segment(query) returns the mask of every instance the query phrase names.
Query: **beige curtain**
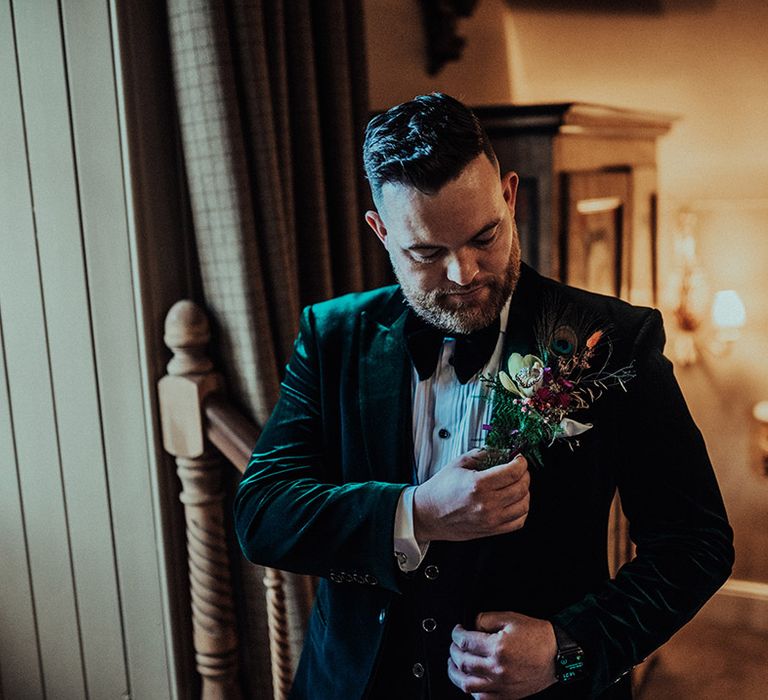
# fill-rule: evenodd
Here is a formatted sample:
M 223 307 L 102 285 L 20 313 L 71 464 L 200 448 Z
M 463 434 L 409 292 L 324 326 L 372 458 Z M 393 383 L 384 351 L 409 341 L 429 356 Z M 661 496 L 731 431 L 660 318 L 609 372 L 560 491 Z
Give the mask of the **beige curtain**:
M 217 362 L 227 378 L 229 394 L 261 425 L 277 399 L 282 370 L 291 350 L 302 306 L 345 292 L 378 286 L 389 281 L 388 262 L 371 234 L 365 232 L 362 214 L 369 202 L 360 157 L 362 135 L 368 112 L 361 0 L 168 0 L 169 32 L 182 145 L 205 304 L 213 321 Z M 242 566 L 246 676 L 252 697 L 267 697 L 270 689 L 261 567 Z

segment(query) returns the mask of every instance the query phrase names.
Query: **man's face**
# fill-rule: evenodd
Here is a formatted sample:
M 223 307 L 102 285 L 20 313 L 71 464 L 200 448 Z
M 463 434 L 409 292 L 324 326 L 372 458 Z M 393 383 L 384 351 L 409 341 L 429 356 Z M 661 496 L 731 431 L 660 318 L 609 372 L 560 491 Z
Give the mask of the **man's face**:
M 498 316 L 506 300 L 516 286 L 520 270 L 520 247 L 514 220 L 514 208 L 518 177 L 510 172 L 500 179 L 497 167 L 482 153 L 467 165 L 458 177 L 433 194 L 426 194 L 406 185 L 387 183 L 382 188 L 379 212 L 367 211 L 366 220 L 387 249 L 394 271 L 408 302 L 417 314 L 430 323 L 448 332 L 466 334 L 490 325 Z

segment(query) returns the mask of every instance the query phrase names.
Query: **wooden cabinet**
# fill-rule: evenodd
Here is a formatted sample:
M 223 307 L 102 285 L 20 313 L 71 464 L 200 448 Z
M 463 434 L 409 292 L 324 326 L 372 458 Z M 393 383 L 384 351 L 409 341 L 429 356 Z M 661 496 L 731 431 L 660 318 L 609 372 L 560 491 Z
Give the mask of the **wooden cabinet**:
M 516 214 L 524 260 L 545 275 L 585 289 L 618 296 L 636 304 L 653 305 L 656 299 L 656 141 L 670 129 L 673 117 L 576 103 L 561 104 L 485 107 L 474 110 L 493 142 L 503 172 L 514 169 L 520 178 Z M 607 543 L 610 574 L 614 577 L 619 568 L 634 556 L 634 546 L 629 537 L 628 525 L 617 494 L 612 503 Z M 633 687 L 641 689 L 657 658 L 653 657 L 633 670 Z
M 493 143 L 503 171 L 514 170 L 520 178 L 516 215 L 524 259 L 545 275 L 591 291 L 618 296 L 636 304 L 653 305 L 656 299 L 656 147 L 658 138 L 669 130 L 674 118 L 668 116 L 576 103 L 485 107 L 474 109 Z M 634 555 L 634 549 L 628 535 L 628 527 L 617 496 L 612 506 L 608 547 L 611 574 Z
M 616 295 L 635 303 L 652 305 L 656 296 L 656 140 L 670 128 L 673 118 L 662 115 L 575 103 L 540 105 L 478 107 L 475 111 L 492 141 L 503 171 L 514 170 L 521 177 L 516 215 L 525 260 L 544 274 L 587 289 Z

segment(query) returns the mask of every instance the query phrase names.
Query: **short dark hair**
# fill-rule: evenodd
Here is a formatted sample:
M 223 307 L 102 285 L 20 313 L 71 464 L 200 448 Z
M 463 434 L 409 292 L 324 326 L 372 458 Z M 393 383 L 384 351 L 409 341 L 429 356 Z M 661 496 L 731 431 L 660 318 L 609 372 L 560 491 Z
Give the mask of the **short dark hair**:
M 459 175 L 470 162 L 483 152 L 494 165 L 498 162 L 490 141 L 475 114 L 458 100 L 443 93 L 432 93 L 395 106 L 371 119 L 366 129 L 363 150 L 364 168 L 369 181 L 374 201 L 379 205 L 382 186 L 388 182 L 408 185 L 428 194 L 434 193 Z

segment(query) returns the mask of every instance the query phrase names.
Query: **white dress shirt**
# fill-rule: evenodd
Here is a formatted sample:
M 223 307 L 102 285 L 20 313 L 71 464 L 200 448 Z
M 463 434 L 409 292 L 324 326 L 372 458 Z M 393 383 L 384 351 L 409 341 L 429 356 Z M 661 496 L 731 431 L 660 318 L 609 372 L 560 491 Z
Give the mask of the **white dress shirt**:
M 432 477 L 444 466 L 469 450 L 483 445 L 485 434 L 481 426 L 490 422 L 492 406 L 488 396 L 489 389 L 481 380 L 482 375 L 495 375 L 500 368 L 510 302 L 509 298 L 500 313 L 500 333 L 493 353 L 487 364 L 464 385 L 460 383 L 450 362 L 455 348 L 456 339 L 445 337 L 435 372 L 428 378 L 420 381 L 416 369 L 412 368 L 412 386 L 414 465 L 413 484 L 420 484 Z M 424 558 L 430 542 L 418 542 L 414 536 L 413 499 L 416 485 L 407 487 L 401 494 L 396 511 L 394 534 L 395 555 L 400 569 L 406 572 L 415 570 Z

